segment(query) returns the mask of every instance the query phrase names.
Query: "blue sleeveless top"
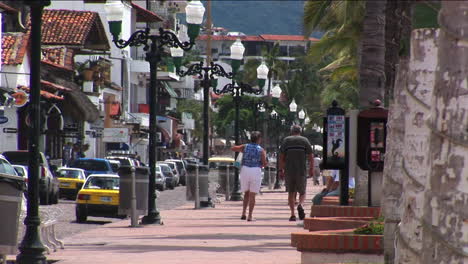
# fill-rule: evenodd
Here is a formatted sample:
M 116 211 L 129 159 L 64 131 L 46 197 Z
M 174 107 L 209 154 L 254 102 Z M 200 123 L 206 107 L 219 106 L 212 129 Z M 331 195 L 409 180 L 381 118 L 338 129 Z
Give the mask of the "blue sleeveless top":
M 257 144 L 253 143 L 249 143 L 251 144 L 246 144 L 243 153 L 242 165 L 244 166 L 251 167 L 260 167 L 262 166 L 261 159 L 261 154 L 263 150 L 261 146 Z

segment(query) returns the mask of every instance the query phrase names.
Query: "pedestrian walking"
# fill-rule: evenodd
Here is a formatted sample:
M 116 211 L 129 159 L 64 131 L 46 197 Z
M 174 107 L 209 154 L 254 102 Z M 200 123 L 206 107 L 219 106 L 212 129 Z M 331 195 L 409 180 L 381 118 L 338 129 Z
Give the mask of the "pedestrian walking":
M 261 184 L 261 179 L 262 167 L 267 167 L 266 154 L 264 149 L 259 145 L 261 141 L 261 133 L 257 131 L 253 131 L 250 136 L 251 143 L 241 145 L 233 146 L 232 151 L 243 153 L 242 162 L 240 173 L 240 178 L 241 190 L 244 194 L 243 207 L 241 216 L 241 220 L 253 221 L 253 212 L 255 205 L 255 200 L 256 194 L 260 192 Z M 249 211 L 248 218 L 246 215 L 247 207 L 249 207 Z
M 307 159 L 309 163 L 309 176 L 314 177 L 314 158 L 311 145 L 307 138 L 301 136 L 302 127 L 298 125 L 293 125 L 291 128 L 291 135 L 283 139 L 280 149 L 279 166 L 280 177 L 285 180 L 286 191 L 288 192 L 288 204 L 291 211 L 291 215 L 288 221 L 296 221 L 295 211 L 296 197 L 299 192 L 299 202 L 297 207 L 299 219 L 304 220 L 305 216 L 303 205 L 305 199 L 307 178 Z

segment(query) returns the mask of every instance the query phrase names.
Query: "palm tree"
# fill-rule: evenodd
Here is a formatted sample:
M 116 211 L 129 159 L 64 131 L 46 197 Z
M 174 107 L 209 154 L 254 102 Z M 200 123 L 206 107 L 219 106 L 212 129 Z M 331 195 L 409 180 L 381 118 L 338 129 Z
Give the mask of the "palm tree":
M 468 40 L 468 20 L 466 16 L 468 5 L 468 1 L 442 1 L 442 8 L 439 14 L 440 28 L 438 44 L 439 49 L 435 83 L 432 101 L 431 117 L 428 123 L 431 132 L 430 139 L 430 156 L 431 166 L 430 179 L 425 182 L 427 190 L 424 207 L 422 263 L 468 263 L 467 249 L 468 241 L 467 216 L 468 201 L 466 161 L 468 154 L 466 145 L 466 114 L 468 107 L 466 78 L 468 66 L 467 54 L 468 47 L 461 42 Z
M 364 13 L 364 1 L 350 1 L 343 0 L 339 1 L 307 1 L 304 7 L 304 32 L 307 37 L 315 30 L 325 32 L 320 41 L 311 46 L 308 55 L 310 61 L 326 62 L 320 71 L 325 83 L 323 93 L 331 95 L 336 93 L 337 89 L 343 88 L 347 90 L 342 93 L 347 93 L 358 90 L 357 82 L 358 76 L 358 51 Z M 353 100 L 349 101 L 344 97 L 344 101 L 339 103 L 356 107 Z M 329 105 L 327 101 L 322 100 L 322 105 Z M 325 91 L 331 87 L 335 91 Z M 346 81 L 346 85 L 342 84 Z
M 384 100 L 385 79 L 385 9 L 387 1 L 381 0 L 379 1 L 366 1 L 366 10 L 364 18 L 361 39 L 361 51 L 359 73 L 360 94 L 359 103 L 359 107 L 368 107 L 370 102 L 376 99 Z

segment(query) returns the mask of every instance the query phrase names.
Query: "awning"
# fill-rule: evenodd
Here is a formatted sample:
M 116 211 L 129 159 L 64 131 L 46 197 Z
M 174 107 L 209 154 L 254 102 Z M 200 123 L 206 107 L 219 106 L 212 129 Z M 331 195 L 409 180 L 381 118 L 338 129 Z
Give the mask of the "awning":
M 179 96 L 169 84 L 168 82 L 164 81 L 162 81 L 163 84 L 166 91 L 168 92 L 171 97 L 178 98 Z
M 76 117 L 91 123 L 95 121 L 99 118 L 99 111 L 95 105 L 91 101 L 83 92 L 79 90 L 73 89 L 69 93 L 65 94 L 65 98 L 70 100 L 72 104 L 66 104 L 69 108 L 71 112 L 73 112 Z
M 134 3 L 131 3 L 133 9 L 134 8 L 136 11 L 137 22 L 160 22 L 164 20 L 158 15 L 151 11 L 146 9 L 139 6 Z

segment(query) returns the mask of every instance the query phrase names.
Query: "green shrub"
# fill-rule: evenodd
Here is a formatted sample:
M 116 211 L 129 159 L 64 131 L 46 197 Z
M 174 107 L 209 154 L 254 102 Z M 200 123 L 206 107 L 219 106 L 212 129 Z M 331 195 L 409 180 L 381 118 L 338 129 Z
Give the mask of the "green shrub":
M 371 221 L 370 223 L 356 229 L 354 231 L 355 234 L 374 235 L 383 235 L 384 229 L 384 225 L 383 221 L 377 221 L 381 219 L 379 219 L 377 220 Z

